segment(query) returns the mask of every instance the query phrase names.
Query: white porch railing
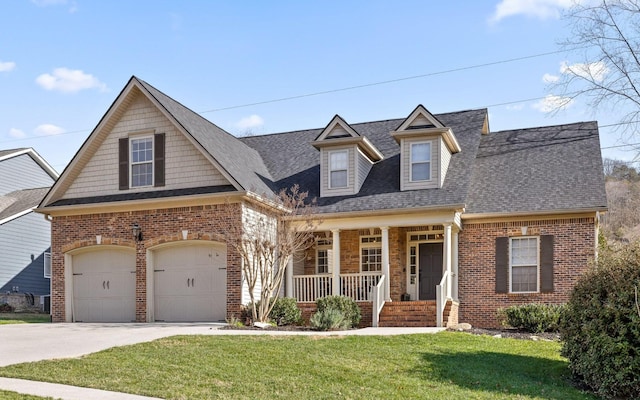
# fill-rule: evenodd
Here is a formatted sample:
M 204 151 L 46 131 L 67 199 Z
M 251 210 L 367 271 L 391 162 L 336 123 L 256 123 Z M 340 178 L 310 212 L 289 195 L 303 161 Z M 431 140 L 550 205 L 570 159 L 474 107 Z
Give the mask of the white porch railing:
M 379 272 L 363 272 L 365 273 L 347 274 L 340 274 L 340 287 L 341 289 L 340 294 L 351 298 L 357 301 L 372 301 L 371 294 L 373 288 L 377 286 L 383 275 Z
M 379 317 L 385 302 L 384 288 L 385 286 L 385 277 L 386 276 L 382 275 L 379 280 L 376 286 L 372 288 L 371 295 L 373 304 L 372 305 L 372 323 L 373 327 L 378 327 L 379 323 Z
M 448 299 L 447 294 L 447 289 L 449 277 L 449 272 L 445 271 L 439 285 L 436 286 L 436 303 L 437 323 L 437 327 L 443 327 L 443 316 L 444 308 Z
M 333 294 L 333 288 L 332 275 L 328 274 L 319 274 L 315 275 L 298 275 L 292 277 L 293 297 L 299 302 L 315 302 L 317 298 L 328 296 Z M 349 297 L 357 301 L 372 301 L 372 289 L 378 285 L 383 275 L 381 272 L 364 272 L 366 273 L 346 274 L 340 274 L 339 284 L 340 286 L 339 294 Z
M 332 294 L 332 276 L 329 274 L 320 274 L 318 275 L 303 275 L 293 276 L 293 297 L 299 302 L 315 302 L 317 298 L 324 297 Z

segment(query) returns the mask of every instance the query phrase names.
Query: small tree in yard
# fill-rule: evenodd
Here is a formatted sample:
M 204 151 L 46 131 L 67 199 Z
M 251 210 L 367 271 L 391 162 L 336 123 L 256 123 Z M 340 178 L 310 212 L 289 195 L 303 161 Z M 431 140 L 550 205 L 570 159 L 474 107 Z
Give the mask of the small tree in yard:
M 242 223 L 224 228 L 220 235 L 241 257 L 243 278 L 247 286 L 250 297 L 252 321 L 267 322 L 276 300 L 279 295 L 289 260 L 298 253 L 307 249 L 313 244 L 314 230 L 321 221 L 315 217 L 315 201 L 308 201 L 308 192 L 300 192 L 297 184 L 287 190 L 283 189 L 275 197 L 267 200 L 270 206 L 258 206 L 254 208 L 242 207 Z

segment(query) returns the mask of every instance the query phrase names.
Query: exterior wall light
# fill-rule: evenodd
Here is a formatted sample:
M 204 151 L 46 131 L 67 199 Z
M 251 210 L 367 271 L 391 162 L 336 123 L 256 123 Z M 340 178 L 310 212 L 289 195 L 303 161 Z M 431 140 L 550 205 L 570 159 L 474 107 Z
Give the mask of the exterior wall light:
M 142 231 L 140 226 L 136 223 L 134 225 L 133 223 L 132 230 L 133 236 L 136 242 L 142 241 L 143 239 Z

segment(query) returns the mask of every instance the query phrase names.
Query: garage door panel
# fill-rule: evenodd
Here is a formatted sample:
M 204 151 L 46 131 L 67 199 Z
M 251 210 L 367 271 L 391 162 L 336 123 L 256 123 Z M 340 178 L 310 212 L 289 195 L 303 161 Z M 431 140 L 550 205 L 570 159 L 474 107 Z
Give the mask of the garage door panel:
M 157 250 L 154 254 L 155 264 L 154 282 L 155 314 L 155 320 L 183 322 L 188 321 L 213 321 L 224 320 L 226 313 L 226 251 L 224 246 L 208 244 L 190 244 Z
M 73 256 L 74 320 L 88 322 L 129 322 L 135 320 L 135 251 L 108 248 L 89 251 Z

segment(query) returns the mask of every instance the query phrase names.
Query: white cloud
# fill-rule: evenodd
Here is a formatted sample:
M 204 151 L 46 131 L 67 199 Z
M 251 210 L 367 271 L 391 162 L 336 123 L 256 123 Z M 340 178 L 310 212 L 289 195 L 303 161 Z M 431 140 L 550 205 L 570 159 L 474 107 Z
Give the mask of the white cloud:
M 34 129 L 34 131 L 37 135 L 44 136 L 51 136 L 60 134 L 65 132 L 66 131 L 62 128 L 52 124 L 41 124 Z
M 489 23 L 495 23 L 505 18 L 518 15 L 523 15 L 540 19 L 559 18 L 561 10 L 571 7 L 575 1 L 572 0 L 501 0 L 496 6 L 494 14 L 489 19 Z
M 241 129 L 247 130 L 260 127 L 264 124 L 264 122 L 263 118 L 255 114 L 248 117 L 243 118 L 238 122 L 236 124 L 237 127 Z
M 545 73 L 542 78 L 542 81 L 547 84 L 557 82 L 560 78 L 559 76 L 550 74 L 549 73 Z
M 66 68 L 55 68 L 52 74 L 46 73 L 41 75 L 36 78 L 36 82 L 42 87 L 47 90 L 55 90 L 66 93 L 73 93 L 82 90 L 95 88 L 101 91 L 106 91 L 107 89 L 106 85 L 90 74 L 86 74 L 81 70 L 73 70 Z
M 0 61 L 0 72 L 8 72 L 13 70 L 16 66 L 15 62 L 4 62 Z
M 512 111 L 519 111 L 523 109 L 524 107 L 524 105 L 522 104 L 512 104 L 506 106 L 506 109 Z
M 605 63 L 601 61 L 590 63 L 578 63 L 569 65 L 568 62 L 565 61 L 561 63 L 560 72 L 564 74 L 569 74 L 569 73 L 588 79 L 592 79 L 597 82 L 602 82 L 609 71 Z
M 545 113 L 558 110 L 565 109 L 571 106 L 575 101 L 569 97 L 565 97 L 553 95 L 546 95 L 545 98 L 533 104 L 533 108 Z
M 11 128 L 9 131 L 9 135 L 14 138 L 22 138 L 26 137 L 26 135 L 22 130 L 14 128 Z

